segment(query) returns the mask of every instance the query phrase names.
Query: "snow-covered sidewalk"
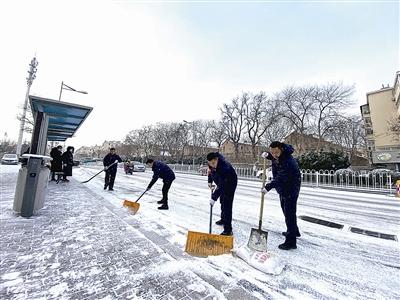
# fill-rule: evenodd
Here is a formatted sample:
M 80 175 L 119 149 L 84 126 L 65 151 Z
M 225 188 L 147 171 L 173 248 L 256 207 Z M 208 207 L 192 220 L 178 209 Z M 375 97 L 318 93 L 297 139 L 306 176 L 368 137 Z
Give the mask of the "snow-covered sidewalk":
M 0 202 L 0 299 L 35 299 L 39 298 L 74 299 L 130 298 L 137 299 L 394 299 L 400 299 L 399 264 L 399 242 L 363 236 L 298 220 L 302 236 L 298 241 L 298 250 L 285 252 L 277 250 L 277 246 L 283 239 L 280 232 L 283 228 L 282 214 L 275 194 L 268 194 L 264 226 L 269 231 L 268 246 L 287 265 L 280 275 L 266 274 L 252 268 L 243 261 L 232 255 L 204 258 L 191 257 L 183 251 L 188 230 L 208 231 L 207 196 L 208 192 L 205 177 L 179 174 L 171 189 L 170 211 L 158 211 L 156 201 L 160 199 L 160 182 L 142 199 L 139 213 L 133 216 L 122 205 L 124 199 L 135 199 L 151 179 L 151 172 L 128 175 L 118 173 L 114 192 L 102 190 L 103 174 L 84 185 L 77 182 L 93 176 L 99 170 L 84 168 L 74 169 L 74 178 L 68 183 L 49 183 L 48 194 L 44 208 L 31 219 L 21 218 L 11 210 L 18 168 L 14 166 L 0 166 L 1 195 Z M 383 232 L 395 233 L 399 227 L 399 221 L 394 216 L 400 207 L 395 199 L 347 193 L 336 193 L 331 196 L 324 191 L 324 198 L 310 189 L 305 189 L 299 201 L 299 213 L 335 220 L 342 218 L 345 224 L 366 226 L 369 219 L 374 221 L 369 226 Z M 246 242 L 251 228 L 257 226 L 259 183 L 240 182 L 234 204 L 234 231 L 236 248 Z M 381 211 L 388 221 L 379 221 Z M 385 231 L 384 222 L 392 222 Z M 360 213 L 358 205 L 365 208 Z M 215 226 L 214 231 L 222 229 Z
M 96 195 L 85 186 L 73 179 L 68 183 L 49 183 L 45 207 L 30 219 L 24 219 L 11 210 L 16 182 L 16 167 L 2 167 L 1 186 L 0 299 L 107 299 L 122 298 L 145 299 L 218 299 L 229 296 L 231 292 L 243 297 L 252 297 L 244 290 L 238 287 L 223 293 L 208 283 L 206 278 L 202 279 L 187 267 L 191 263 L 180 249 L 175 248 L 154 231 L 144 228 L 123 208 L 118 209 L 107 201 Z M 170 254 L 165 252 L 167 248 L 171 248 Z

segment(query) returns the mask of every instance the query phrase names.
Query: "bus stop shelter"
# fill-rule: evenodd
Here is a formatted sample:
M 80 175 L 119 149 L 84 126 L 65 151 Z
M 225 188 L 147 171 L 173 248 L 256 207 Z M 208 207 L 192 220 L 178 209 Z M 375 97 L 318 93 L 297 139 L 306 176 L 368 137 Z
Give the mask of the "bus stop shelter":
M 29 98 L 34 121 L 31 143 L 30 153 L 22 156 L 27 164 L 23 163 L 19 171 L 13 207 L 15 211 L 20 212 L 22 217 L 31 217 L 34 211 L 43 208 L 47 188 L 49 173 L 50 172 L 45 163 L 52 159 L 46 155 L 47 142 L 52 141 L 64 142 L 67 139 L 73 137 L 76 132 L 92 111 L 91 107 L 39 97 L 30 95 Z
M 58 101 L 39 97 L 30 95 L 29 97 L 31 106 L 32 113 L 34 118 L 34 126 L 32 136 L 30 153 L 33 154 L 45 155 L 48 140 L 49 141 L 54 141 L 63 142 L 67 139 L 73 137 L 76 132 L 86 119 L 91 112 L 93 108 L 86 106 L 65 102 Z

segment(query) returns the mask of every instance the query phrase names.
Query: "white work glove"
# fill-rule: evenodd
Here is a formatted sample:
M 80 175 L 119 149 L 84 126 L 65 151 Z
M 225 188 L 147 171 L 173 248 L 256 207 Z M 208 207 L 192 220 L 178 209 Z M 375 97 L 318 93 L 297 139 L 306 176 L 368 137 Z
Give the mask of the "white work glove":
M 118 164 L 118 160 L 115 160 L 114 163 L 117 164 Z
M 265 194 L 268 192 L 266 188 L 264 186 L 261 190 L 262 193 Z
M 216 201 L 212 199 L 211 198 L 209 202 L 212 207 L 214 205 Z
M 211 184 L 213 183 L 208 183 L 208 187 L 211 189 L 213 185 Z
M 108 169 L 108 167 L 106 165 L 104 168 L 104 171 L 107 171 Z
M 261 155 L 262 158 L 267 159 L 269 155 L 269 153 L 267 152 L 263 152 Z

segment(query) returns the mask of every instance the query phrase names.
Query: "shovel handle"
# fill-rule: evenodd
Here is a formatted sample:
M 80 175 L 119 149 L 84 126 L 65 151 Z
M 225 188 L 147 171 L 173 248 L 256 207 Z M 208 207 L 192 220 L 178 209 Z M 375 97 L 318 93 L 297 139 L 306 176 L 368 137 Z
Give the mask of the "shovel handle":
M 212 213 L 213 207 L 214 206 L 210 205 L 210 213 L 209 228 L 209 234 L 211 234 L 212 230 Z
M 141 195 L 135 202 L 135 203 L 139 201 L 142 197 L 148 190 L 146 189 Z
M 209 228 L 209 234 L 211 234 L 212 230 L 212 215 L 213 205 L 210 204 L 210 213 Z M 211 189 L 211 198 L 213 193 L 213 192 L 215 188 L 215 185 L 212 185 L 210 189 Z
M 261 232 L 262 226 L 263 211 L 264 205 L 264 200 L 265 194 L 261 192 L 261 203 L 260 208 L 259 225 L 259 229 Z M 263 169 L 262 184 L 262 188 L 266 187 L 265 186 L 266 178 L 266 158 L 263 158 Z

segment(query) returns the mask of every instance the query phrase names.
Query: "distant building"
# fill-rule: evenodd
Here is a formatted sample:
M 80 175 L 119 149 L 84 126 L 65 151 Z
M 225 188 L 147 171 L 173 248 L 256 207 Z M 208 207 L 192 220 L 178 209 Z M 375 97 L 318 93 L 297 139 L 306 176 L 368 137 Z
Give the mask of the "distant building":
M 335 144 L 329 141 L 324 140 L 320 140 L 312 135 L 306 134 L 301 134 L 295 131 L 294 131 L 284 138 L 284 142 L 292 145 L 295 149 L 294 156 L 297 157 L 309 152 L 317 151 L 319 144 L 319 151 L 340 153 L 341 152 L 352 158 L 351 165 L 358 166 L 366 166 L 369 164 L 367 159 L 363 153 L 359 151 L 351 156 L 351 151 L 343 146 Z
M 229 141 L 225 141 L 220 147 L 220 151 L 226 158 L 232 162 L 237 163 L 250 163 L 252 164 L 259 160 L 259 158 L 262 152 L 266 151 L 266 147 L 263 147 L 256 144 L 255 149 L 256 161 L 254 160 L 252 152 L 252 144 L 250 143 L 238 143 L 238 159 L 236 159 L 235 152 L 235 146 L 233 142 Z
M 367 104 L 360 106 L 361 114 L 365 125 L 367 142 L 367 148 L 371 162 L 374 164 L 378 164 L 394 170 L 400 170 L 400 137 L 393 134 L 389 129 L 389 123 L 400 116 L 400 72 L 397 71 L 393 87 L 383 87 L 379 90 L 373 91 L 366 94 L 367 100 Z
M 201 156 L 204 157 L 210 152 L 214 152 L 218 151 L 218 148 L 214 147 L 204 147 L 188 145 L 184 147 L 183 154 L 183 158 L 185 159 L 189 159 L 193 158 L 193 151 L 196 158 Z

